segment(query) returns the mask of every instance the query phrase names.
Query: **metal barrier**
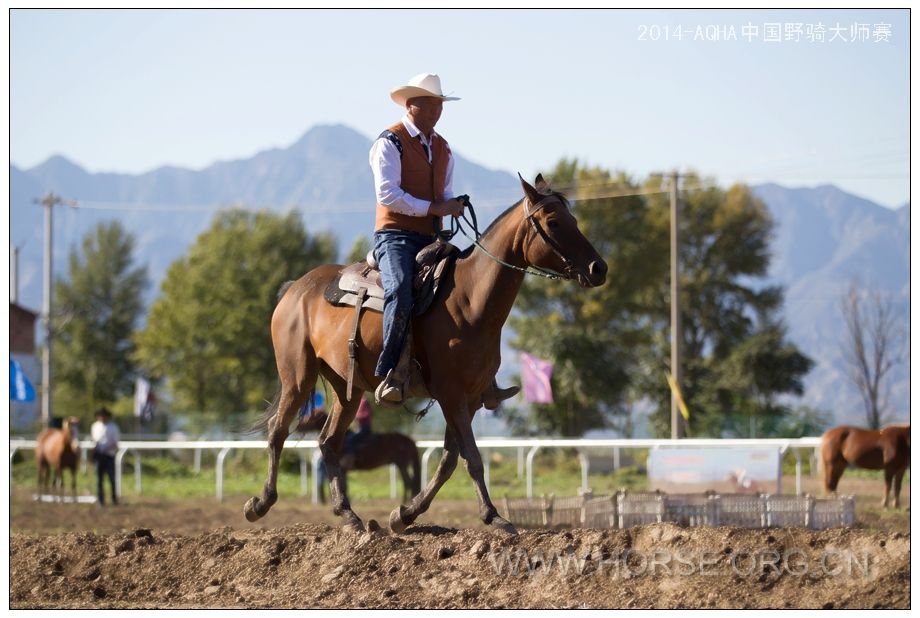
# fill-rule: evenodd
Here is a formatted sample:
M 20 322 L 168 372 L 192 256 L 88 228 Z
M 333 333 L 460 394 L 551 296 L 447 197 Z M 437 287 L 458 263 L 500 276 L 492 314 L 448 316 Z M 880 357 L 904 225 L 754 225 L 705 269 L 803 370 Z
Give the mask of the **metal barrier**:
M 502 448 L 516 448 L 518 452 L 518 470 L 520 474 L 524 449 L 529 448 L 524 465 L 528 498 L 533 497 L 533 461 L 539 449 L 556 448 L 573 448 L 577 450 L 581 470 L 582 490 L 588 490 L 589 460 L 583 449 L 612 449 L 615 469 L 619 467 L 620 449 L 653 449 L 673 447 L 693 447 L 722 448 L 745 447 L 758 448 L 774 446 L 780 448 L 782 453 L 794 448 L 796 459 L 796 495 L 801 495 L 801 449 L 817 449 L 820 445 L 820 437 L 794 439 L 692 439 L 670 440 L 646 439 L 551 439 L 483 438 L 477 440 L 477 445 L 482 453 L 485 481 L 489 488 L 490 472 L 489 449 Z M 116 489 L 121 494 L 122 463 L 125 455 L 131 451 L 134 460 L 135 486 L 138 495 L 142 489 L 140 452 L 146 450 L 195 450 L 195 471 L 200 471 L 202 450 L 218 450 L 216 466 L 216 496 L 219 501 L 223 498 L 223 466 L 229 451 L 237 449 L 266 449 L 268 442 L 261 440 L 236 440 L 228 441 L 121 441 L 116 458 Z M 301 491 L 304 496 L 308 485 L 308 474 L 305 451 L 312 450 L 312 501 L 315 505 L 319 500 L 319 467 L 321 456 L 316 440 L 297 439 L 286 443 L 284 448 L 298 450 L 301 455 Z M 421 460 L 421 487 L 427 486 L 429 462 L 434 451 L 443 448 L 443 442 L 434 440 L 420 440 L 415 443 L 423 452 Z M 35 449 L 36 440 L 12 439 L 10 443 L 10 491 L 12 492 L 12 464 L 15 453 L 20 449 Z M 394 466 L 390 468 L 391 497 L 397 497 L 397 475 Z M 84 453 L 93 447 L 92 441 L 84 440 L 79 443 Z
M 517 526 L 533 528 L 548 527 L 623 528 L 666 522 L 671 522 L 686 527 L 713 526 L 728 526 L 752 528 L 801 527 L 819 530 L 835 527 L 850 526 L 856 522 L 854 496 L 837 496 L 830 498 L 817 498 L 809 495 L 799 496 L 775 494 L 720 494 L 713 492 L 690 494 L 669 494 L 661 492 L 632 492 L 621 490 L 612 495 L 593 496 L 589 491 L 573 497 L 505 498 L 504 505 L 508 519 Z

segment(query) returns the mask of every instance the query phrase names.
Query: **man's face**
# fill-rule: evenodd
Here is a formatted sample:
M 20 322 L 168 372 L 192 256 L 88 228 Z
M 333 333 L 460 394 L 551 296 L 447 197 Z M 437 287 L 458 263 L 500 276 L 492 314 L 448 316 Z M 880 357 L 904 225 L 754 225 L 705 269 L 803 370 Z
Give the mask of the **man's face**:
M 414 123 L 421 131 L 427 134 L 435 127 L 442 113 L 443 102 L 441 98 L 437 97 L 416 97 L 408 100 L 407 104 L 408 112 Z

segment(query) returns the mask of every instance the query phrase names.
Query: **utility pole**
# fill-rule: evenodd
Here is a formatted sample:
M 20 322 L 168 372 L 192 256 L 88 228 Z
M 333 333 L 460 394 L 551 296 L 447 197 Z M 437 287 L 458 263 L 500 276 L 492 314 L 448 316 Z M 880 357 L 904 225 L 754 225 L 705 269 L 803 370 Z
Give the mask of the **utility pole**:
M 671 298 L 671 374 L 679 389 L 682 382 L 681 355 L 681 345 L 682 341 L 680 295 L 679 264 L 679 233 L 678 174 L 676 170 L 670 174 L 670 252 L 671 257 L 670 268 L 671 286 L 670 290 Z M 671 439 L 678 439 L 686 436 L 677 402 L 676 394 L 672 392 L 671 401 Z
M 44 263 L 43 267 L 44 277 L 44 286 L 42 316 L 42 322 L 44 329 L 44 337 L 42 353 L 42 385 L 41 389 L 42 407 L 42 421 L 44 427 L 49 427 L 53 418 L 51 381 L 52 377 L 52 327 L 51 323 L 52 301 L 52 237 L 53 231 L 52 214 L 53 206 L 67 204 L 72 206 L 77 203 L 71 200 L 66 201 L 50 191 L 44 198 L 33 200 L 45 208 L 44 223 L 45 228 L 44 241 Z

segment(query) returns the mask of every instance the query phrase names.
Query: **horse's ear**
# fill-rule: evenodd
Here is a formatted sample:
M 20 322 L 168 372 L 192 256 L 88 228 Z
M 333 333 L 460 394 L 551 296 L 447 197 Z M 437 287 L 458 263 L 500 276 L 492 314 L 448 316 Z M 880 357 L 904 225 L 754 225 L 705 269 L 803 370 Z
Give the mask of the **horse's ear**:
M 538 190 L 524 180 L 520 173 L 518 173 L 519 178 L 526 197 L 534 204 L 538 202 L 542 199 L 540 194 Z
M 534 185 L 537 191 L 542 194 L 547 195 L 551 192 L 551 189 L 549 183 L 545 181 L 541 174 L 538 174 L 535 180 L 535 184 Z

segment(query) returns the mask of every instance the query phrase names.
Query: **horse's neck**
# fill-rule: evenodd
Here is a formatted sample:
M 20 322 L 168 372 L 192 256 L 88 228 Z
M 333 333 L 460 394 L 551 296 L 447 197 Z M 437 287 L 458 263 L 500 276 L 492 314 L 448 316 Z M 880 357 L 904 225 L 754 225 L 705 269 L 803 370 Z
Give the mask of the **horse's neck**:
M 485 336 L 498 335 L 508 316 L 522 284 L 524 274 L 501 264 L 477 247 L 473 247 L 471 254 L 457 262 L 455 279 L 461 311 L 468 322 L 479 327 Z M 523 240 L 526 235 L 522 229 L 522 216 L 518 216 L 518 209 L 514 209 L 505 216 L 487 236 L 482 238 L 481 243 L 494 257 L 520 268 L 525 267 Z

